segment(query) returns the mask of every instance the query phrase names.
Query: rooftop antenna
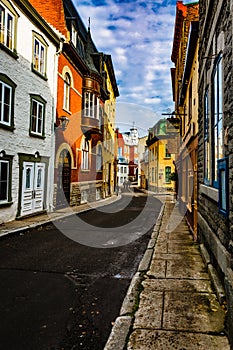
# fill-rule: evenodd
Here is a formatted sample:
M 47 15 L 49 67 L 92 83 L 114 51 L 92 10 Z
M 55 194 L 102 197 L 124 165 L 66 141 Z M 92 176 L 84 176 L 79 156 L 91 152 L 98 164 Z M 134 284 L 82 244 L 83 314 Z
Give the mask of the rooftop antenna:
M 88 19 L 88 29 L 90 32 L 90 27 L 91 23 L 90 16 Z

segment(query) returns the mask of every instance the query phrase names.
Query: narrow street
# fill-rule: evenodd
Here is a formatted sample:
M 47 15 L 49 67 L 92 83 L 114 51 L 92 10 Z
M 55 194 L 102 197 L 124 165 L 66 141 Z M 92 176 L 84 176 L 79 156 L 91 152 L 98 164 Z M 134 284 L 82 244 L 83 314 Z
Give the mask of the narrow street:
M 113 322 L 117 316 L 131 279 L 136 270 L 146 248 L 152 229 L 161 208 L 161 202 L 156 198 L 139 193 L 129 193 L 122 193 L 122 198 L 108 206 L 81 213 L 23 234 L 8 236 L 0 240 L 0 294 L 1 300 L 0 313 L 2 318 L 0 332 L 1 342 L 0 349 L 34 350 L 55 349 L 73 349 L 102 350 L 111 330 Z

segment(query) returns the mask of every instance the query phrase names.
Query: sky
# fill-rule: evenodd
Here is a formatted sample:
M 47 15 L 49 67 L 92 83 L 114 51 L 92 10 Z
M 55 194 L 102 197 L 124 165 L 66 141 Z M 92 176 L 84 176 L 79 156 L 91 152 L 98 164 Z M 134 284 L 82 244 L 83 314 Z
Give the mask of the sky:
M 138 128 L 139 135 L 143 136 L 147 134 L 149 128 L 153 126 L 157 121 L 163 117 L 161 113 L 166 113 L 169 109 L 173 112 L 174 106 L 172 95 L 172 89 L 170 69 L 175 66 L 171 60 L 176 10 L 176 0 L 150 0 L 146 1 L 140 0 L 73 0 L 82 19 L 87 28 L 88 24 L 88 19 L 90 16 L 90 25 L 92 38 L 98 50 L 111 55 L 112 59 L 117 83 L 120 95 L 117 99 L 116 116 L 116 123 L 122 132 L 130 129 L 133 125 Z M 184 4 L 191 1 L 183 1 Z

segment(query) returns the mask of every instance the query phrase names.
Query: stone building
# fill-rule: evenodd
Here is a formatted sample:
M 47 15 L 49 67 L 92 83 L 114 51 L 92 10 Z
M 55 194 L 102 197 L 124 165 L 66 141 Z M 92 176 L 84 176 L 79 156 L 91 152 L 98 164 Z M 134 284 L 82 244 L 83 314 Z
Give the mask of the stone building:
M 233 224 L 233 124 L 232 120 L 233 100 L 233 73 L 232 69 L 233 57 L 233 24 L 233 4 L 231 0 L 200 0 L 199 63 L 199 138 L 198 161 L 198 175 L 199 189 L 198 206 L 199 210 L 198 217 L 198 232 L 199 238 L 205 245 L 210 256 L 211 263 L 217 270 L 225 287 L 227 306 L 227 331 L 233 346 Z
M 24 0 L 11 1 L 1 0 L 0 5 L 0 88 L 0 212 L 0 223 L 8 221 L 25 216 L 52 210 L 54 158 L 54 129 L 57 89 L 57 76 L 53 74 L 57 69 L 57 54 L 59 50 L 62 36 L 53 29 L 34 9 L 28 1 Z

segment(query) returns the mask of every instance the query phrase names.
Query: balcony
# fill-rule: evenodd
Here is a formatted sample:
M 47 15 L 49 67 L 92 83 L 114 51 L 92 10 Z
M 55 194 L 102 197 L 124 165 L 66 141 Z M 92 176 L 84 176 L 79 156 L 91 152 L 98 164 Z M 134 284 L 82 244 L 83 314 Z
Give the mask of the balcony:
M 87 116 L 83 114 L 81 118 L 81 128 L 83 133 L 87 135 L 88 134 L 99 134 L 102 132 L 101 129 L 101 120 L 94 117 Z

